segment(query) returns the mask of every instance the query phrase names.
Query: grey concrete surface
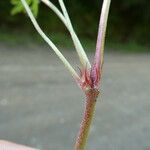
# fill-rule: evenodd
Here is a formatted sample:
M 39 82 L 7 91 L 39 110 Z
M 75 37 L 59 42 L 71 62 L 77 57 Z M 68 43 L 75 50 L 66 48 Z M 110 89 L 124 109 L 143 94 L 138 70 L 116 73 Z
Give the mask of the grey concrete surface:
M 81 120 L 83 104 L 84 104 L 84 96 L 78 87 L 77 87 L 72 78 L 58 59 L 48 48 L 31 45 L 30 46 L 14 47 L 2 45 L 0 47 L 0 139 L 3 139 L 38 148 L 42 150 L 69 150 L 73 149 L 74 141 Z M 99 98 L 97 103 L 94 121 L 92 126 L 87 150 L 150 150 L 150 54 L 123 54 L 107 52 L 105 56 L 104 73 L 101 88 L 101 98 Z M 78 63 L 76 54 L 70 50 L 62 51 L 77 69 Z

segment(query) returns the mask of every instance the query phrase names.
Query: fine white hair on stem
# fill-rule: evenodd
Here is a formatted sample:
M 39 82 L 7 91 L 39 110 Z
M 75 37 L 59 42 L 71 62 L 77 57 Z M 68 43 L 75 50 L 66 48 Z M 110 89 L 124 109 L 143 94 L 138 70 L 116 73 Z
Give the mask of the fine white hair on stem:
M 70 33 L 72 39 L 75 47 L 77 51 L 80 61 L 83 66 L 83 67 L 87 67 L 90 68 L 91 66 L 88 58 L 79 39 L 74 30 L 72 25 L 68 14 L 63 1 L 61 1 L 63 0 L 59 1 L 59 3 L 63 12 L 63 15 L 59 10 L 53 3 L 48 0 L 40 0 L 44 3 L 55 12 L 58 17 L 59 17 L 66 27 Z
M 75 70 L 74 70 L 70 64 L 66 59 L 55 45 L 46 35 L 42 30 L 38 24 L 35 18 L 28 5 L 26 2 L 26 0 L 21 0 L 22 3 L 26 11 L 34 26 L 37 31 L 41 36 L 48 44 L 54 51 L 64 64 L 66 67 L 70 72 L 74 78 L 79 79 L 79 77 Z

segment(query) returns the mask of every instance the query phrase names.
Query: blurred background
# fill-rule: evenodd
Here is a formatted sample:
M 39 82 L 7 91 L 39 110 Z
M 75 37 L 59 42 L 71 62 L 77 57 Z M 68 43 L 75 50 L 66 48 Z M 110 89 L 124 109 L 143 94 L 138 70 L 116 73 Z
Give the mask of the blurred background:
M 139 48 L 138 46 L 144 46 L 145 48 L 150 46 L 150 30 L 149 26 L 150 22 L 150 0 L 116 0 L 112 1 L 110 11 L 107 33 L 107 44 L 113 46 L 117 49 L 117 46 L 123 46 L 128 50 L 134 48 L 136 52 Z M 99 16 L 101 9 L 102 0 L 95 0 L 91 2 L 90 0 L 72 0 L 70 1 L 65 1 L 67 7 L 72 21 L 75 29 L 79 36 L 84 40 L 90 44 L 95 43 L 96 38 L 99 19 Z M 0 40 L 3 41 L 15 42 L 15 40 L 20 41 L 27 40 L 30 36 L 30 40 L 35 38 L 35 40 L 40 39 L 37 35 L 30 22 L 25 15 L 20 13 L 16 15 L 10 15 L 15 13 L 15 11 L 11 11 L 13 7 L 9 0 L 5 1 L 1 1 L 0 4 L 1 9 L 0 12 Z M 50 36 L 54 41 L 60 44 L 69 44 L 65 37 L 68 33 L 64 26 L 55 14 L 51 11 L 45 5 L 41 3 L 40 6 L 38 16 L 37 18 L 39 23 L 42 27 Z M 16 33 L 25 35 L 22 37 L 17 37 Z M 57 0 L 52 0 L 53 1 L 58 7 Z M 147 49 L 142 48 L 143 51 Z
M 74 142 L 80 123 L 82 115 L 84 100 L 84 96 L 71 77 L 52 50 L 48 47 L 35 30 L 29 19 L 24 13 L 14 14 L 13 9 L 14 7 L 9 0 L 1 0 L 0 3 L 0 139 L 3 139 L 38 148 L 42 150 L 68 150 L 73 149 Z M 104 73 L 101 86 L 101 98 L 98 99 L 97 104 L 94 121 L 92 126 L 87 150 L 150 150 L 150 114 L 150 34 L 150 0 L 112 0 L 107 30 L 105 54 Z M 83 44 L 90 59 L 93 58 L 94 52 L 102 0 L 66 0 L 65 2 L 75 30 L 79 36 Z M 59 48 L 76 70 L 78 70 L 79 62 L 68 32 L 55 14 L 49 9 L 44 4 L 40 3 L 37 19 L 42 28 Z M 50 0 L 55 4 L 59 7 L 57 0 Z

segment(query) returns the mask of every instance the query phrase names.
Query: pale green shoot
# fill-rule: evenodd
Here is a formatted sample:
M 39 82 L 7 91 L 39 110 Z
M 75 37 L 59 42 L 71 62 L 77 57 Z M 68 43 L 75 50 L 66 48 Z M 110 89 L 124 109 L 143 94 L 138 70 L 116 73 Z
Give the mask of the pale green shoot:
M 38 24 L 35 18 L 28 5 L 26 2 L 26 0 L 21 0 L 22 3 L 26 11 L 34 26 L 37 31 L 41 36 L 48 44 L 54 51 L 56 54 L 61 60 L 66 67 L 75 79 L 79 79 L 79 77 L 75 70 L 74 70 L 70 64 L 66 59 L 55 45 L 46 35 L 42 30 Z
M 77 36 L 75 33 L 75 32 L 72 25 L 68 14 L 65 6 L 63 0 L 59 0 L 59 4 L 60 4 L 62 10 L 65 17 L 70 30 L 69 30 L 73 40 L 75 46 L 81 62 L 83 66 L 83 68 L 87 68 L 86 67 L 90 68 L 91 66 L 86 54 Z
M 66 27 L 70 33 L 71 36 L 75 47 L 79 57 L 81 63 L 84 69 L 86 66 L 89 70 L 91 66 L 88 58 L 83 48 L 79 39 L 74 30 L 72 25 L 68 14 L 65 6 L 63 0 L 59 0 L 59 3 L 63 12 L 63 15 L 59 10 L 53 3 L 48 0 L 40 0 L 44 3 L 55 12 L 58 17 L 59 17 Z

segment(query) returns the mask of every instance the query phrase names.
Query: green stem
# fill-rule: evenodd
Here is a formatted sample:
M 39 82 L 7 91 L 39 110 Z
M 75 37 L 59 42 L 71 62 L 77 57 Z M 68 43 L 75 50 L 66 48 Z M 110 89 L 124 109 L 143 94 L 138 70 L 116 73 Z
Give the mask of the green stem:
M 77 137 L 75 146 L 75 150 L 83 150 L 85 149 L 86 141 L 87 141 L 90 128 L 93 117 L 93 116 L 95 109 L 96 100 L 99 93 L 100 92 L 96 89 L 91 89 L 85 92 L 86 98 L 85 108 L 81 124 L 79 132 Z

